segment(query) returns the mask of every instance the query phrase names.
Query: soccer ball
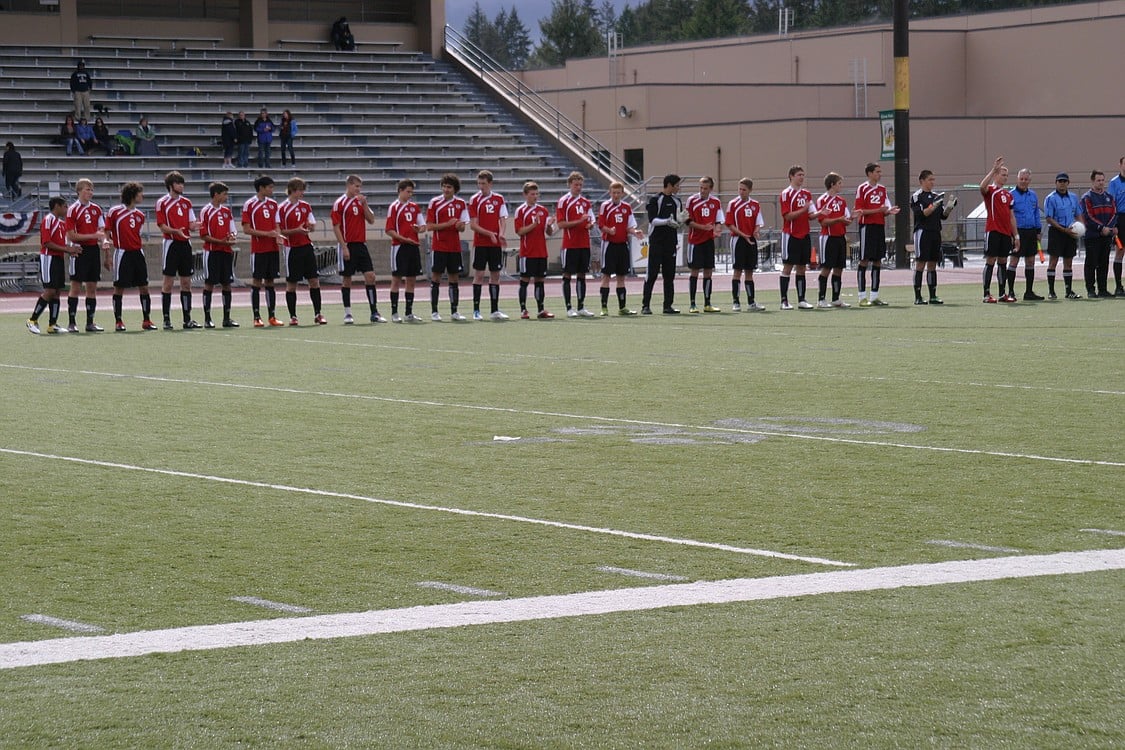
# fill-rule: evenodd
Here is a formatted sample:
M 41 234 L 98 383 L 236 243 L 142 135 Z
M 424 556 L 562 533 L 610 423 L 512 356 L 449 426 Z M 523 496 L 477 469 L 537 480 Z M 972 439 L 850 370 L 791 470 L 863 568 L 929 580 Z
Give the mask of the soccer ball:
M 1073 234 L 1080 237 L 1085 235 L 1086 231 L 1085 225 L 1080 221 L 1077 220 L 1071 224 L 1068 229 Z

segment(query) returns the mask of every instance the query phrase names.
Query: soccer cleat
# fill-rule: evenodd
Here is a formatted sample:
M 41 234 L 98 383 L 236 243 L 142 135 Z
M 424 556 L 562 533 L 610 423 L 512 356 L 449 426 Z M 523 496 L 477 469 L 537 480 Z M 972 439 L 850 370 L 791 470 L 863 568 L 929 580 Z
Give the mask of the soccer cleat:
M 271 327 L 282 327 L 284 324 L 275 317 L 270 317 L 268 320 L 268 325 Z
M 126 327 L 123 322 L 117 321 L 114 328 L 115 332 L 126 332 Z
M 637 312 L 634 310 L 622 307 L 623 308 L 619 308 L 619 316 L 636 316 Z
M 914 305 L 926 305 L 929 303 L 924 299 L 920 297 L 919 297 L 914 300 Z
M 41 334 L 41 330 L 39 326 L 37 321 L 28 318 L 26 325 L 30 333 L 37 335 Z
M 788 300 L 783 300 L 780 309 L 783 310 L 793 310 L 794 308 L 789 302 Z
M 652 315 L 652 311 L 650 307 L 646 305 L 642 307 L 641 312 L 640 310 L 641 315 Z
M 433 312 L 431 315 L 431 320 L 434 322 L 441 322 L 442 320 L 441 314 L 437 312 Z
M 77 324 L 71 324 L 66 327 L 65 332 L 70 333 L 78 333 L 79 331 Z
M 327 320 L 323 314 L 317 314 L 314 319 L 314 323 L 317 325 L 327 325 Z
M 162 326 L 164 330 L 169 331 L 174 330 L 174 327 L 169 318 L 165 318 Z
M 820 309 L 827 309 L 831 307 L 828 301 L 821 299 L 816 303 L 816 307 Z
M 1056 293 L 1052 291 L 1047 295 L 1047 299 L 1053 301 L 1057 300 L 1058 298 Z
M 1044 297 L 1033 292 L 1029 291 L 1024 293 L 1023 298 L 1024 301 L 1043 301 Z
M 422 318 L 416 314 L 410 313 L 405 316 L 405 320 L 408 322 L 424 322 Z
M 875 298 L 870 301 L 872 306 L 888 306 L 888 303 L 880 298 Z
M 608 317 L 608 308 L 606 307 L 602 307 L 600 313 L 599 317 Z
M 583 307 L 578 310 L 578 316 L 585 318 L 591 318 L 596 317 L 594 313 L 586 308 Z
M 391 320 L 394 323 L 403 323 L 403 317 L 398 313 L 393 313 Z
M 813 305 L 805 300 L 799 300 L 797 307 L 800 309 L 813 309 Z
M 710 305 L 705 305 L 703 309 L 704 313 L 718 313 L 722 312 L 720 308 Z
M 999 299 L 1000 302 L 1007 303 L 1014 303 L 1017 301 L 1014 295 L 1008 294 L 1003 294 Z
M 103 332 L 104 330 L 102 327 L 94 323 L 88 323 L 85 328 L 85 331 L 91 333 L 99 332 Z
M 183 324 L 183 330 L 190 330 L 199 329 L 203 327 L 197 322 L 193 320 L 189 320 Z
M 252 325 L 256 328 L 261 328 L 265 327 L 265 322 L 259 317 L 255 317 Z
M 497 311 L 491 313 L 490 316 L 491 320 L 496 321 L 505 321 L 509 320 L 509 316 L 501 311 L 497 310 Z
M 353 315 L 349 312 L 344 315 L 343 321 L 342 321 L 344 325 L 350 325 L 354 324 L 354 319 Z
M 150 320 L 147 319 L 142 322 L 142 329 L 147 331 L 152 330 L 157 330 L 157 326 Z
M 732 305 L 732 312 L 736 313 L 741 312 L 741 306 L 739 302 L 734 302 Z
M 67 329 L 61 326 L 54 324 L 49 324 L 46 329 L 46 333 L 50 335 L 68 333 Z
M 936 296 L 931 296 L 928 301 L 928 304 L 933 305 L 943 305 L 944 303 L 942 299 Z
M 832 307 L 841 308 L 850 308 L 850 304 L 847 303 L 841 300 L 837 299 L 838 300 L 834 300 L 830 303 Z
M 755 302 L 751 302 L 748 306 L 748 311 L 753 312 L 758 312 L 765 311 L 766 307 L 763 305 Z
M 204 329 L 214 329 L 216 328 L 215 324 L 212 319 L 206 317 L 204 324 Z
M 225 328 L 235 328 L 239 327 L 239 323 L 233 320 L 228 318 L 223 320 L 222 327 Z
M 388 321 L 377 311 L 376 311 L 370 315 L 370 323 L 385 323 Z
M 451 316 L 452 321 L 457 322 L 463 322 L 469 320 L 466 316 L 458 312 L 454 312 Z
M 545 310 L 543 310 L 537 313 L 537 318 L 545 320 L 548 319 L 554 319 L 555 315 Z
M 530 319 L 530 315 L 528 310 L 524 309 L 521 311 L 520 318 L 522 320 L 528 320 Z
M 998 301 L 990 294 L 986 293 L 982 299 L 982 303 L 994 304 Z
M 1099 292 L 1098 297 L 1101 298 L 1113 298 L 1114 294 L 1111 293 L 1107 290 Z
M 1072 290 L 1066 293 L 1065 296 L 1066 299 L 1074 300 L 1081 299 L 1081 295 L 1078 294 Z
M 690 314 L 701 314 L 701 310 L 697 306 L 693 304 L 694 305 L 690 305 L 688 312 Z
M 682 313 L 678 308 L 672 307 L 663 307 L 663 314 L 668 315 L 677 315 Z
M 861 298 L 858 303 L 860 307 L 870 307 L 873 303 L 867 298 Z
M 578 318 L 578 312 L 572 308 L 567 308 L 566 313 L 567 318 Z
M 472 319 L 475 321 L 483 321 L 483 316 L 479 309 L 473 311 Z
M 297 317 L 291 317 L 289 323 L 290 326 L 295 327 L 299 326 L 299 321 Z
M 1119 286 L 1115 289 L 1114 296 L 1117 297 L 1125 297 L 1125 287 Z

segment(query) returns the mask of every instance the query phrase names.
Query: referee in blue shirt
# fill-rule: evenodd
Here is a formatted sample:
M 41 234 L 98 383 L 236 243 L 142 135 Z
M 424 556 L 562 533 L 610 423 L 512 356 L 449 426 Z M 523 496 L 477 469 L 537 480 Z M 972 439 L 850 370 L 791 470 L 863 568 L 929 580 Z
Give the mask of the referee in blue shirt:
M 1125 155 L 1119 161 L 1119 174 L 1109 181 L 1106 191 L 1114 198 L 1117 217 L 1116 225 L 1119 232 L 1125 221 Z M 1125 247 L 1120 243 L 1120 233 L 1115 239 L 1115 247 L 1113 263 L 1113 270 L 1116 287 L 1114 297 L 1125 297 L 1125 288 L 1122 284 L 1123 257 L 1125 259 Z
M 1008 288 L 1014 290 L 1016 271 L 1021 255 L 1025 262 L 1025 292 L 1022 298 L 1026 301 L 1041 301 L 1045 298 L 1033 292 L 1035 272 L 1034 264 L 1039 245 L 1041 226 L 1041 219 L 1037 194 L 1029 187 L 1032 175 L 1029 169 L 1025 168 L 1018 171 L 1016 185 L 1011 191 L 1013 200 L 1012 211 L 1016 221 L 1019 238 L 1019 244 L 1010 256 L 1007 271 Z
M 1070 230 L 1070 226 L 1076 221 L 1080 213 L 1077 195 L 1069 192 L 1069 174 L 1060 172 L 1055 179 L 1056 188 L 1044 200 L 1043 211 L 1048 228 L 1048 252 L 1049 256 L 1047 278 L 1049 292 L 1048 299 L 1053 300 L 1058 298 L 1055 291 L 1056 269 L 1059 258 L 1063 258 L 1063 276 L 1066 299 L 1079 299 L 1080 295 L 1073 291 L 1073 260 L 1077 252 L 1079 234 Z

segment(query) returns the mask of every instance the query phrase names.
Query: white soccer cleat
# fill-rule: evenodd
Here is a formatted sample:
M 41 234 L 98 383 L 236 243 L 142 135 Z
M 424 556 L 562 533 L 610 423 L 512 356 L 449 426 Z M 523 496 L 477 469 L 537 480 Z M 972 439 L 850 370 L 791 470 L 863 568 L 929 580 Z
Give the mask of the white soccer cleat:
M 822 309 L 827 309 L 832 306 L 825 300 L 818 300 L 815 307 Z
M 813 309 L 814 306 L 806 300 L 799 300 L 797 307 L 800 309 Z
M 441 314 L 437 312 L 433 312 L 431 316 L 431 320 L 434 322 L 441 322 L 442 320 Z
M 836 300 L 831 303 L 831 307 L 842 308 L 848 308 L 852 305 L 841 300 Z
M 490 314 L 490 318 L 494 321 L 505 321 L 509 320 L 509 316 L 498 310 Z
M 391 319 L 392 323 L 402 323 L 403 319 L 401 315 L 397 313 L 393 313 Z
M 587 318 L 591 318 L 595 317 L 595 313 L 583 307 L 578 310 L 579 317 Z
M 452 313 L 451 319 L 455 322 L 463 322 L 469 319 L 464 315 L 459 312 Z
M 346 313 L 343 319 L 343 325 L 350 325 L 354 324 L 354 316 L 350 313 Z
M 572 308 L 568 308 L 565 315 L 569 318 L 578 318 L 578 312 Z

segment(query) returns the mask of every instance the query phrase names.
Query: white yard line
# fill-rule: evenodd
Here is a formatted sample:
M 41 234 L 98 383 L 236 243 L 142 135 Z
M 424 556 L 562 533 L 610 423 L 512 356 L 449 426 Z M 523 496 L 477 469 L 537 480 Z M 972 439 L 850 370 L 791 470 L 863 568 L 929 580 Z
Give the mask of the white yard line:
M 952 548 L 969 549 L 999 553 L 1020 553 L 1021 550 L 1013 548 L 1000 546 L 993 546 L 975 543 L 952 540 L 929 540 L 927 544 Z
M 447 591 L 461 594 L 469 596 L 486 597 L 504 597 L 505 593 L 485 589 L 440 582 L 430 581 L 423 581 L 415 584 L 420 587 Z
M 610 566 L 598 566 L 597 570 L 608 573 L 647 579 L 667 581 L 685 581 L 690 580 L 684 576 L 650 572 Z
M 1082 532 L 1091 533 L 1114 536 L 1125 536 L 1125 531 L 1085 528 L 1087 529 L 1081 529 Z
M 1125 462 L 1060 457 L 999 451 L 922 445 L 873 440 L 863 440 L 787 432 L 677 423 L 515 408 L 386 397 L 367 394 L 358 394 L 177 378 L 106 372 L 0 364 L 0 368 L 45 372 L 76 374 L 121 379 L 255 391 L 434 407 L 442 409 L 458 409 L 617 424 L 682 429 L 730 434 L 743 434 L 851 445 L 956 454 L 977 455 L 1071 464 L 1125 468 Z
M 0 669 L 70 662 L 295 642 L 424 630 L 586 616 L 698 605 L 711 605 L 837 593 L 846 593 L 1119 570 L 1125 569 L 1125 549 L 1118 549 L 922 564 L 751 579 L 698 582 L 502 600 L 489 600 L 385 610 L 219 624 L 99 636 L 89 636 L 0 644 Z
M 236 596 L 229 599 L 232 601 L 239 602 L 272 610 L 294 614 L 311 613 L 311 609 L 297 605 L 293 605 L 264 599 L 252 596 Z
M 63 619 L 41 614 L 27 614 L 20 617 L 22 620 L 33 623 L 40 624 L 80 633 L 97 633 L 104 632 L 104 628 L 94 625 L 71 620 Z
M 635 532 L 520 516 L 406 502 L 304 487 L 261 482 L 97 460 L 5 448 L 0 448 L 0 454 L 15 455 L 70 462 L 78 464 L 140 472 L 287 492 L 360 501 L 394 507 L 508 521 L 620 537 L 692 547 L 704 548 L 749 555 L 789 560 L 838 567 L 853 567 L 853 563 L 760 549 Z

